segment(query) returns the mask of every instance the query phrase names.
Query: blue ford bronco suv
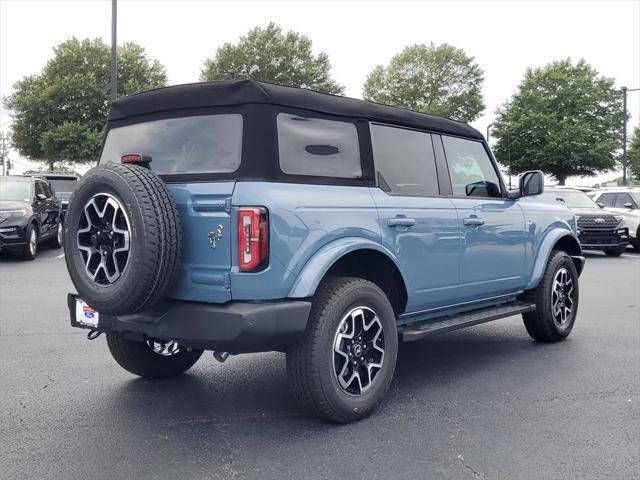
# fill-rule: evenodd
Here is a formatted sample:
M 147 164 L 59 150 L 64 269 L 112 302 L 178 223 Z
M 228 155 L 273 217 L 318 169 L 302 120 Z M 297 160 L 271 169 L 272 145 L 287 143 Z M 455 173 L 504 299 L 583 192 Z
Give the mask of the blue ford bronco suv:
M 293 394 L 303 408 L 327 420 L 344 423 L 364 417 L 381 401 L 393 377 L 399 343 L 522 313 L 527 332 L 537 341 L 554 342 L 567 338 L 575 322 L 579 299 L 578 278 L 584 263 L 573 214 L 562 204 L 542 201 L 543 177 L 537 170 L 521 176 L 518 192 L 507 190 L 483 135 L 466 124 L 415 112 L 312 91 L 245 80 L 181 85 L 139 93 L 114 102 L 108 118 L 107 133 L 98 165 L 82 178 L 72 197 L 65 225 L 66 264 L 77 293 L 67 296 L 72 326 L 90 329 L 89 338 L 105 333 L 112 356 L 126 371 L 147 378 L 171 377 L 187 371 L 207 349 L 221 362 L 230 354 L 271 351 L 284 351 Z

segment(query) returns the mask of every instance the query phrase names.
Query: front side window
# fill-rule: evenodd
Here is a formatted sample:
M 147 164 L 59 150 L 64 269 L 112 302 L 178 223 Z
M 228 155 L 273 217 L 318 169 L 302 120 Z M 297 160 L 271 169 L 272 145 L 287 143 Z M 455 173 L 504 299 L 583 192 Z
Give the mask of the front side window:
M 481 142 L 443 135 L 442 139 L 452 184 L 453 196 L 502 197 L 498 175 L 489 156 Z
M 439 192 L 433 147 L 430 134 L 413 130 L 375 124 L 370 125 L 375 165 L 379 175 L 380 183 L 384 182 L 392 194 L 408 196 L 423 196 L 438 195 Z
M 241 163 L 243 120 L 241 114 L 219 114 L 211 115 L 161 119 L 109 129 L 101 157 L 100 162 L 120 162 L 121 157 L 126 154 L 135 153 L 151 156 L 152 160 L 150 166 L 152 170 L 159 174 L 229 173 L 237 170 Z
M 633 200 L 630 194 L 626 193 L 619 193 L 616 199 L 615 208 L 624 209 L 626 204 L 634 204 Z
M 277 118 L 279 161 L 282 172 L 286 174 L 347 178 L 358 178 L 362 176 L 361 162 L 357 130 L 353 123 L 315 118 L 304 117 L 287 113 L 278 113 Z
M 614 207 L 616 200 L 617 194 L 613 193 L 604 193 L 599 197 L 597 201 L 602 204 L 606 207 L 610 208 Z
M 45 198 L 49 198 L 49 196 L 46 188 L 46 184 L 43 183 L 45 182 L 40 181 L 36 181 L 35 184 L 35 193 L 36 195 L 40 194 L 45 196 Z

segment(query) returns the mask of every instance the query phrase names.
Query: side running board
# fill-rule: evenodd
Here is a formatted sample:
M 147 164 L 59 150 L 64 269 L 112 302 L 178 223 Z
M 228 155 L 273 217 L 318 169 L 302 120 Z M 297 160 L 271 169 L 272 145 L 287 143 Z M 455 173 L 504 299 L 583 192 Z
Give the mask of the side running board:
M 534 311 L 536 308 L 535 304 L 517 301 L 508 304 L 476 310 L 456 315 L 432 319 L 412 324 L 399 327 L 398 332 L 401 340 L 406 341 L 415 341 L 431 335 L 448 332 L 455 330 L 488 322 L 523 313 Z

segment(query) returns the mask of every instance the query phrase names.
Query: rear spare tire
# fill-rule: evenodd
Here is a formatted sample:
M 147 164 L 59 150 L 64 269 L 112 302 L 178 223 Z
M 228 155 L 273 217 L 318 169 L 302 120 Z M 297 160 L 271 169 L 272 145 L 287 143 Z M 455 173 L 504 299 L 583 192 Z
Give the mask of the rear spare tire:
M 109 163 L 92 168 L 81 180 L 70 201 L 65 223 L 64 247 L 66 264 L 72 281 L 82 299 L 99 312 L 114 315 L 133 313 L 150 307 L 165 295 L 173 280 L 181 258 L 182 248 L 181 224 L 176 206 L 164 183 L 150 170 L 141 166 Z

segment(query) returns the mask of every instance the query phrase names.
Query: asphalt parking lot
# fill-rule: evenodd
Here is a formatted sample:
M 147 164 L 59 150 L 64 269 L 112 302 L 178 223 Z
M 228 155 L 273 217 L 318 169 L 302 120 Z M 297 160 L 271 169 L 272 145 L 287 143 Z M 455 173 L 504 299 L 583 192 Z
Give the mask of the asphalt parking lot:
M 287 388 L 284 354 L 272 353 L 232 357 L 222 365 L 206 354 L 188 374 L 176 379 L 154 382 L 137 379 L 118 367 L 109 355 L 104 337 L 87 342 L 86 334 L 69 326 L 65 293 L 72 290 L 60 250 L 43 249 L 33 263 L 6 256 L 0 257 L 0 470 L 2 479 L 66 479 L 163 478 L 208 479 L 332 478 L 527 479 L 621 479 L 640 478 L 640 255 L 628 253 L 617 259 L 590 253 L 581 282 L 581 304 L 576 326 L 568 341 L 551 345 L 536 344 L 528 338 L 519 316 L 401 346 L 395 380 L 378 414 L 348 426 L 329 425 L 308 417 L 299 410 Z

